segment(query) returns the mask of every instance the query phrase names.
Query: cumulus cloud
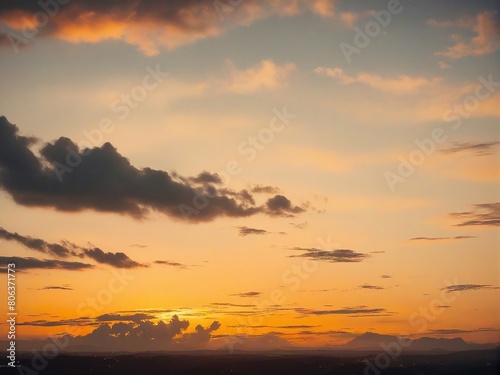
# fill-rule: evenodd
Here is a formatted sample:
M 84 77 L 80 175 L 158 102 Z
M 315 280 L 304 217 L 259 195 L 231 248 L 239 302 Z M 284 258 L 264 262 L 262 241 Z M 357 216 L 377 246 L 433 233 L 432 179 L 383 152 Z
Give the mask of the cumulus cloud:
M 175 314 L 168 323 L 160 320 L 157 324 L 150 320 L 137 319 L 131 322 L 121 322 L 113 324 L 102 324 L 97 328 L 87 335 L 72 337 L 70 346 L 82 346 L 92 348 L 91 350 L 118 351 L 139 351 L 176 350 L 181 350 L 202 349 L 206 347 L 212 336 L 213 332 L 220 328 L 220 323 L 216 321 L 213 322 L 206 328 L 200 325 L 196 326 L 194 332 L 186 332 L 190 324 L 188 320 L 182 320 Z
M 256 66 L 243 70 L 237 70 L 231 63 L 231 78 L 227 84 L 227 88 L 230 92 L 239 93 L 250 93 L 262 90 L 273 90 L 281 88 L 286 85 L 287 79 L 292 72 L 296 70 L 295 65 L 291 63 L 279 65 L 270 60 L 264 60 Z
M 260 213 L 264 213 L 273 216 L 292 216 L 305 210 L 292 204 L 289 199 L 282 195 L 277 195 L 267 200 L 264 205 L 256 205 L 249 191 L 233 191 L 229 189 L 218 189 L 212 184 L 205 184 L 209 176 L 206 172 L 196 177 L 204 184 L 198 185 L 181 180 L 164 171 L 147 168 L 137 169 L 108 142 L 102 146 L 82 150 L 68 138 L 61 138 L 43 146 L 38 157 L 31 151 L 34 139 L 19 135 L 19 129 L 4 117 L 0 117 L 0 185 L 19 204 L 27 206 L 49 207 L 60 211 L 73 212 L 85 210 L 91 210 L 129 215 L 136 218 L 145 218 L 153 210 L 174 218 L 194 222 L 210 221 L 218 217 L 246 217 Z
M 289 257 L 301 257 L 308 258 L 312 260 L 321 261 L 325 261 L 334 263 L 351 262 L 360 262 L 367 258 L 369 255 L 362 253 L 357 252 L 349 249 L 345 249 L 325 250 L 314 248 L 306 248 L 296 247 L 291 250 L 305 251 L 299 255 L 292 255 Z
M 337 67 L 333 68 L 319 67 L 314 70 L 315 73 L 333 78 L 339 81 L 343 85 L 349 85 L 355 83 L 361 83 L 379 91 L 400 94 L 410 94 L 418 91 L 435 83 L 438 79 L 429 80 L 429 79 L 421 77 L 414 77 L 403 75 L 396 78 L 386 78 L 373 74 L 361 72 L 355 76 L 350 76 L 345 73 L 342 68 Z
M 272 216 L 278 216 L 293 217 L 294 215 L 305 211 L 305 209 L 301 207 L 297 206 L 293 206 L 289 199 L 282 195 L 276 195 L 273 197 L 268 199 L 266 202 L 267 211 L 266 212 Z
M 146 55 L 155 55 L 164 49 L 169 50 L 204 39 L 219 36 L 236 27 L 249 25 L 257 21 L 274 15 L 293 16 L 305 12 L 310 12 L 321 17 L 330 18 L 335 17 L 334 0 L 247 0 L 240 2 L 235 2 L 204 0 L 172 0 L 160 2 L 152 0 L 113 0 L 109 1 L 89 0 L 75 0 L 59 6 L 57 14 L 50 18 L 48 25 L 37 25 L 33 15 L 42 10 L 38 2 L 5 0 L 0 3 L 0 20 L 15 30 L 18 38 L 23 27 L 36 28 L 38 37 L 52 37 L 71 43 L 97 43 L 108 40 L 120 41 L 135 46 Z M 13 34 L 2 34 L 0 39 L 9 39 L 2 44 L 10 43 Z M 17 41 L 20 47 L 24 46 L 23 41 Z
M 440 21 L 432 19 L 428 21 L 429 25 L 444 28 L 448 28 L 452 27 L 459 28 L 463 28 L 476 34 L 469 39 L 465 38 L 458 34 L 452 34 L 451 38 L 455 44 L 443 51 L 437 52 L 434 54 L 455 59 L 459 59 L 468 56 L 479 56 L 492 53 L 500 49 L 500 25 L 498 12 L 490 11 L 480 12 L 475 18 L 468 17 L 459 19 L 455 21 Z
M 451 213 L 448 216 L 454 219 L 462 220 L 455 226 L 500 226 L 500 203 L 487 203 L 483 204 L 476 204 L 472 206 L 474 210 L 470 211 Z

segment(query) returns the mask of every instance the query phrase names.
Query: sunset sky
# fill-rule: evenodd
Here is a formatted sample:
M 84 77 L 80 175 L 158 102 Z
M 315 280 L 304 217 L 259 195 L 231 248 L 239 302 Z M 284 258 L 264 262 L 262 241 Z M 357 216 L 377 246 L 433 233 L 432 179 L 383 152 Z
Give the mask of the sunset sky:
M 495 1 L 419 1 L 275 0 L 155 1 L 147 0 L 42 2 L 3 0 L 0 6 L 0 184 L 0 267 L 5 282 L 7 263 L 16 263 L 18 339 L 33 340 L 70 333 L 78 344 L 91 346 L 111 342 L 119 349 L 143 348 L 124 337 L 135 332 L 155 341 L 149 348 L 218 348 L 236 343 L 247 348 L 284 346 L 317 347 L 341 344 L 364 332 L 439 337 L 460 337 L 473 342 L 500 342 L 499 274 L 500 176 L 500 23 Z M 2 281 L 0 300 L 5 310 L 8 290 Z M 0 338 L 7 336 L 7 324 L 0 324 Z

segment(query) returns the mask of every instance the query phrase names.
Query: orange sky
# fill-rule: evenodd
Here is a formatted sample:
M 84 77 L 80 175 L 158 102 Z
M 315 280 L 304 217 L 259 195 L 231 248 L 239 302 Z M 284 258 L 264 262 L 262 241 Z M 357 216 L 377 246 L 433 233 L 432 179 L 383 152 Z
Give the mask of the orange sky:
M 381 0 L 369 5 L 345 1 L 249 0 L 237 5 L 175 1 L 148 6 L 145 1 L 125 1 L 117 11 L 109 4 L 75 1 L 50 11 L 9 2 L 0 6 L 0 109 L 0 255 L 2 275 L 8 263 L 16 263 L 18 340 L 39 339 L 69 333 L 91 346 L 112 335 L 101 326 L 117 324 L 114 330 L 150 329 L 151 334 L 179 331 L 172 338 L 185 348 L 219 348 L 237 339 L 252 345 L 252 339 L 268 333 L 272 344 L 320 347 L 344 343 L 365 332 L 440 337 L 461 337 L 472 342 L 499 342 L 499 219 L 499 61 L 498 18 L 492 1 L 410 4 L 402 1 L 395 10 Z M 0 340 L 7 336 L 8 325 L 0 324 Z M 7 286 L 0 288 L 0 301 L 7 301 Z

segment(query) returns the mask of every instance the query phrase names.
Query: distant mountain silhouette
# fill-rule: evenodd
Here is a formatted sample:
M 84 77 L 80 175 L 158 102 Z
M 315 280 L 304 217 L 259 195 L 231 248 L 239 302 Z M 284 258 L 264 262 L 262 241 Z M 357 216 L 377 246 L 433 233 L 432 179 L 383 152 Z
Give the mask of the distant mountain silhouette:
M 354 338 L 343 346 L 344 349 L 353 350 L 380 350 L 385 347 L 398 344 L 403 351 L 448 351 L 452 352 L 457 351 L 475 350 L 484 349 L 491 349 L 496 346 L 492 344 L 484 344 L 468 343 L 459 337 L 455 338 L 438 338 L 424 337 L 417 339 L 402 339 L 392 335 L 386 335 L 368 332 Z

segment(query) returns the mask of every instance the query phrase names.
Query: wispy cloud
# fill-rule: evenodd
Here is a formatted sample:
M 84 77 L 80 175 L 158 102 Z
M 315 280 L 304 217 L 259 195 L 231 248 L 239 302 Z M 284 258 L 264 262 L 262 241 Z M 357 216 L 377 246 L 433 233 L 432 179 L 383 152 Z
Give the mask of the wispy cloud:
M 266 185 L 258 185 L 260 184 L 256 185 L 251 188 L 251 192 L 254 193 L 259 194 L 257 193 L 268 194 L 277 194 L 281 193 L 281 190 L 277 187 Z
M 323 310 L 317 310 L 301 308 L 297 308 L 296 312 L 306 315 L 339 315 L 362 316 L 384 316 L 390 314 L 386 309 L 382 308 L 371 308 L 367 306 L 361 305 L 363 306 L 350 307 L 346 307 L 341 309 Z
M 368 73 L 360 73 L 355 76 L 350 76 L 345 73 L 342 68 L 337 67 L 333 68 L 319 67 L 314 70 L 315 73 L 327 76 L 337 80 L 344 85 L 349 85 L 355 83 L 360 83 L 383 92 L 387 92 L 399 94 L 409 94 L 436 83 L 438 79 L 429 80 L 429 79 L 421 77 L 414 77 L 403 75 L 396 78 L 386 78 L 376 75 Z
M 460 240 L 476 238 L 478 238 L 475 236 L 456 236 L 452 237 L 417 237 L 411 238 L 408 240 L 413 241 L 433 241 L 431 242 L 437 241 L 441 241 Z
M 38 259 L 31 257 L 8 257 L 0 256 L 0 266 L 6 266 L 11 263 L 16 263 L 16 269 L 22 270 L 31 269 L 49 269 L 68 270 L 77 271 L 81 270 L 90 269 L 94 267 L 93 265 L 79 262 L 74 262 L 57 260 L 49 259 Z
M 362 284 L 364 285 L 360 285 L 359 288 L 364 289 L 377 290 L 381 290 L 386 289 L 383 287 L 374 285 L 366 284 Z
M 476 204 L 472 206 L 474 210 L 470 211 L 451 213 L 448 216 L 454 219 L 461 220 L 461 222 L 454 225 L 463 227 L 464 226 L 500 226 L 500 203 L 486 203 L 484 204 Z
M 21 235 L 16 232 L 10 232 L 0 226 L 0 239 L 17 242 L 26 247 L 33 250 L 59 257 L 67 257 L 71 255 L 76 255 L 73 251 L 67 247 L 63 245 L 54 243 L 50 243 L 44 240 L 39 238 L 35 238 L 28 236 Z
M 491 142 L 487 142 L 477 143 L 466 142 L 462 143 L 458 142 L 454 143 L 451 147 L 444 149 L 440 150 L 441 153 L 446 154 L 451 154 L 463 152 L 469 152 L 477 156 L 485 156 L 494 154 L 498 149 L 498 145 L 500 145 L 500 141 L 495 141 Z
M 242 226 L 237 228 L 239 228 L 239 234 L 240 236 L 257 235 L 265 235 L 271 233 L 267 231 L 266 230 Z
M 74 289 L 68 286 L 47 286 L 43 287 L 38 289 L 39 290 L 74 290 Z
M 106 264 L 118 268 L 128 268 L 143 267 L 144 265 L 132 260 L 125 254 L 121 252 L 114 253 L 110 252 L 105 252 L 97 247 L 87 248 L 74 244 L 68 241 L 63 241 L 59 244 L 49 243 L 43 239 L 26 236 L 10 232 L 0 227 L 0 239 L 17 242 L 29 249 L 55 256 L 65 258 L 73 256 L 82 258 L 85 257 L 90 258 L 102 264 Z
M 230 62 L 231 74 L 230 81 L 226 83 L 227 90 L 234 93 L 251 93 L 262 90 L 275 90 L 285 87 L 290 74 L 296 70 L 295 65 L 291 63 L 279 65 L 270 60 L 264 60 L 256 66 L 243 70 L 239 70 Z
M 41 320 L 21 322 L 17 323 L 17 325 L 24 326 L 52 327 L 71 326 L 95 326 L 99 324 L 93 319 L 84 317 L 79 318 L 59 320 Z
M 487 332 L 495 332 L 500 331 L 499 329 L 493 328 L 480 328 L 469 330 L 467 330 L 454 328 L 452 329 L 440 329 L 430 330 L 426 332 L 426 334 L 445 335 L 451 335 L 466 334 L 470 333 Z
M 157 260 L 153 262 L 156 264 L 163 265 L 167 266 L 174 267 L 181 269 L 185 269 L 189 268 L 189 266 L 184 264 L 167 260 Z
M 304 253 L 297 255 L 290 255 L 290 257 L 301 257 L 308 258 L 312 260 L 332 262 L 332 263 L 353 262 L 360 262 L 370 256 L 368 254 L 360 253 L 353 250 L 347 249 L 325 250 L 314 248 L 307 248 L 295 247 L 291 250 L 304 251 Z
M 307 222 L 297 223 L 288 223 L 292 226 L 297 229 L 304 229 L 308 226 L 308 222 L 306 221 Z
M 454 292 L 469 291 L 475 290 L 496 289 L 500 289 L 500 287 L 496 287 L 491 285 L 479 284 L 459 284 L 455 285 L 451 285 L 444 288 L 442 289 L 448 292 Z
M 130 315 L 116 314 L 104 314 L 97 317 L 95 318 L 99 322 L 109 322 L 113 321 L 130 322 L 140 323 L 141 322 L 147 320 L 155 319 L 156 317 L 154 315 L 143 313 L 137 313 L 135 314 Z
M 231 294 L 231 296 L 242 297 L 246 298 L 253 297 L 258 297 L 263 293 L 256 291 L 251 291 L 247 292 Z
M 437 52 L 434 54 L 455 59 L 459 59 L 468 56 L 479 56 L 489 54 L 494 52 L 500 48 L 500 24 L 498 16 L 498 12 L 490 11 L 486 11 L 478 14 L 475 18 L 462 18 L 455 21 L 439 21 L 431 19 L 427 22 L 432 26 L 447 28 L 453 27 L 466 29 L 475 33 L 473 37 L 467 39 L 458 34 L 452 34 L 451 39 L 455 44 L 443 51 Z

